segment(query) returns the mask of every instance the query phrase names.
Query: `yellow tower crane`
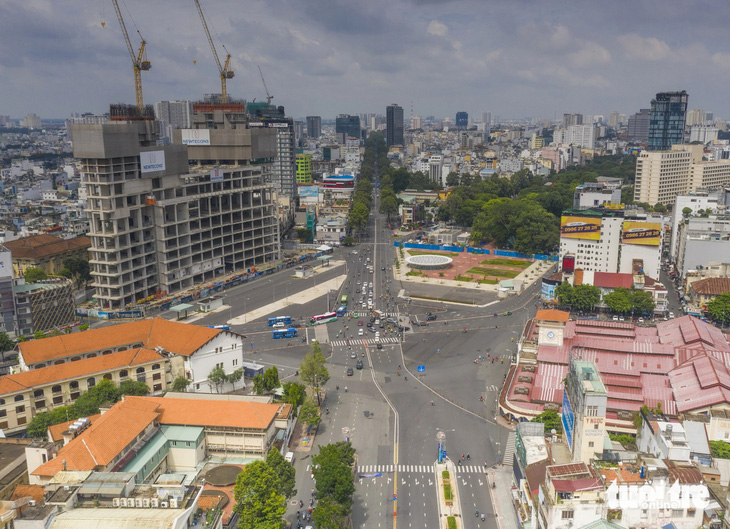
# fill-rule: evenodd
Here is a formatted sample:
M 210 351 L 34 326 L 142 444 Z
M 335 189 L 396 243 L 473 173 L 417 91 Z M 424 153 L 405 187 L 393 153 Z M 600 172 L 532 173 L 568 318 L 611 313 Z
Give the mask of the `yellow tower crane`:
M 132 61 L 134 74 L 135 85 L 136 105 L 139 111 L 142 112 L 144 107 L 143 100 L 142 88 L 141 71 L 146 71 L 151 68 L 151 64 L 146 55 L 146 42 L 142 37 L 138 29 L 137 31 L 141 39 L 141 44 L 136 57 L 129 37 L 123 17 L 118 4 L 117 0 L 112 0 L 123 35 Z
M 273 96 L 271 95 L 270 94 L 266 85 L 264 77 L 261 69 L 259 65 L 258 67 L 263 85 L 265 89 L 267 100 L 267 104 L 270 106 Z
M 234 78 L 234 71 L 230 69 L 230 63 L 231 55 L 229 54 L 224 45 L 223 47 L 226 52 L 226 59 L 224 65 L 222 66 L 215 46 L 213 41 L 203 12 L 199 0 L 194 0 L 202 22 L 207 38 L 215 59 L 219 71 L 221 82 L 221 97 L 222 103 L 227 103 L 227 93 L 226 80 Z

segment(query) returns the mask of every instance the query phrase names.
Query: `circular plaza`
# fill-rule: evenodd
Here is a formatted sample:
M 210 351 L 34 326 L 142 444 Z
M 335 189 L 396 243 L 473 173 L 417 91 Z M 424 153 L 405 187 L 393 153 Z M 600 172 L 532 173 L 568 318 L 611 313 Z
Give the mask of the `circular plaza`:
M 444 255 L 429 254 L 424 255 L 414 255 L 406 257 L 405 262 L 411 269 L 424 270 L 442 270 L 450 267 L 453 259 Z

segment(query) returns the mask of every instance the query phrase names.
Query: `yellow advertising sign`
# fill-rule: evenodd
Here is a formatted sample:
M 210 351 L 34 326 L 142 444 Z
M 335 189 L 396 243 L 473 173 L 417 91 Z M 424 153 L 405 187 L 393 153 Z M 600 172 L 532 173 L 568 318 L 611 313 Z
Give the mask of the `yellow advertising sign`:
M 561 237 L 594 240 L 600 240 L 601 218 L 566 216 L 562 216 L 560 229 Z
M 656 223 L 629 221 L 624 221 L 622 231 L 622 242 L 625 244 L 631 244 L 655 246 L 659 246 L 661 238 L 661 223 Z

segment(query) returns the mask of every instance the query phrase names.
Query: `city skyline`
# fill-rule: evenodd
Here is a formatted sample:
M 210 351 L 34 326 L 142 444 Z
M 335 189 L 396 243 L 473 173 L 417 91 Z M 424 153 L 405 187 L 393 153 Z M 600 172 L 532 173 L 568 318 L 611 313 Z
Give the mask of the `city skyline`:
M 312 0 L 305 9 L 288 0 L 276 4 L 248 1 L 244 9 L 232 0 L 202 2 L 219 54 L 225 55 L 221 42 L 230 50 L 235 77 L 227 83 L 232 97 L 261 101 L 267 97 L 257 67 L 261 67 L 274 104 L 285 106 L 288 116 L 320 115 L 327 120 L 341 113 L 382 112 L 387 105 L 397 101 L 409 116 L 412 102 L 414 114 L 452 117 L 461 109 L 476 117 L 486 110 L 510 120 L 528 116 L 550 119 L 568 112 L 608 115 L 612 110 L 629 115 L 645 107 L 658 91 L 688 90 L 691 108 L 706 108 L 721 118 L 729 115 L 722 88 L 730 81 L 730 46 L 721 48 L 730 12 L 707 2 L 658 5 L 649 1 L 631 4 L 631 19 L 609 5 L 591 5 L 591 10 L 576 9 L 573 2 L 542 4 L 514 3 L 485 7 L 477 1 L 433 2 L 426 0 L 333 4 L 324 0 Z M 64 118 L 72 112 L 106 113 L 109 103 L 135 101 L 130 60 L 110 1 L 95 0 L 91 6 L 79 0 L 70 0 L 62 5 L 11 0 L 0 6 L 0 28 L 8 43 L 0 53 L 0 67 L 5 83 L 0 112 L 17 118 L 33 111 L 44 118 Z M 164 0 L 151 5 L 139 0 L 131 0 L 121 7 L 135 51 L 139 43 L 136 26 L 145 38 L 152 69 L 142 73 L 145 102 L 198 98 L 221 90 L 218 73 L 192 1 L 179 4 Z M 697 12 L 713 12 L 694 25 Z

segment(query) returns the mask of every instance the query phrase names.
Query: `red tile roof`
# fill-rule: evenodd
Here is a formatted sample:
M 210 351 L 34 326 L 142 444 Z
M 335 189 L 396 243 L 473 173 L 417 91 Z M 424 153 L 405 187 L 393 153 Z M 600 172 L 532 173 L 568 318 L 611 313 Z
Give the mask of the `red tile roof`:
M 63 439 L 63 432 L 68 430 L 68 427 L 76 421 L 71 421 L 65 422 L 54 425 L 48 427 L 48 432 L 52 441 L 59 441 Z M 96 414 L 87 417 L 90 423 L 92 423 L 102 416 L 100 414 Z
M 101 328 L 19 343 L 18 348 L 26 364 L 33 364 L 67 357 L 92 351 L 99 351 L 133 345 L 139 343 L 152 350 L 159 346 L 170 352 L 186 356 L 190 355 L 224 330 L 170 321 L 160 318 L 118 324 Z
M 705 279 L 699 280 L 691 283 L 690 287 L 695 293 L 705 295 L 711 295 L 715 296 L 730 292 L 730 278 L 709 278 Z
M 626 273 L 618 273 L 594 272 L 593 285 L 600 288 L 609 288 L 613 289 L 618 288 L 624 288 L 631 289 L 633 286 L 633 275 Z
M 569 312 L 562 311 L 553 309 L 542 309 L 537 311 L 536 320 L 541 321 L 566 322 L 570 321 L 569 320 Z
M 91 239 L 86 236 L 81 236 L 70 239 L 64 239 L 48 234 L 41 234 L 21 238 L 16 240 L 4 243 L 4 246 L 10 250 L 13 258 L 38 259 L 67 252 L 72 252 L 82 248 L 91 248 Z

